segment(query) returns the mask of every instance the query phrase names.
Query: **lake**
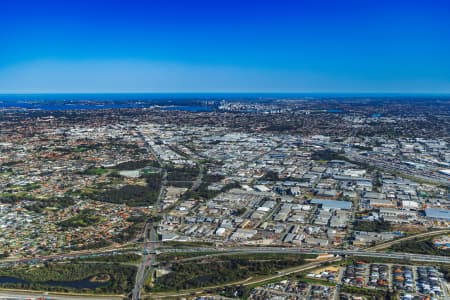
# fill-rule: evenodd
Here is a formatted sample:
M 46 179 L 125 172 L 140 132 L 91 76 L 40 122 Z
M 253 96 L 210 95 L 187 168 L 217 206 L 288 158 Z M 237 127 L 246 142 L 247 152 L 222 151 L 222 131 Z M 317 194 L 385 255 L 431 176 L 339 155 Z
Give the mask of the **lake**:
M 69 288 L 83 289 L 85 288 L 90 289 L 94 289 L 101 286 L 102 286 L 108 283 L 95 282 L 91 282 L 89 277 L 85 279 L 76 281 L 54 281 L 40 282 L 36 282 L 36 283 L 50 286 L 71 287 Z M 25 280 L 13 277 L 7 276 L 0 276 L 0 284 L 8 283 L 25 284 L 30 284 L 30 282 Z

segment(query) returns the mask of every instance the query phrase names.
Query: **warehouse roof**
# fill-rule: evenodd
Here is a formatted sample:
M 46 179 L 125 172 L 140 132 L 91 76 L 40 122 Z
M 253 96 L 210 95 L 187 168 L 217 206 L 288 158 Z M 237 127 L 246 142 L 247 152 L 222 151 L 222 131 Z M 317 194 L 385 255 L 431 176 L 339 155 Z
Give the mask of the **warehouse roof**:
M 334 209 L 344 209 L 348 210 L 351 209 L 352 205 L 352 203 L 348 201 L 324 200 L 326 199 L 312 199 L 310 203 L 313 204 L 317 204 L 322 205 L 323 208 Z
M 426 216 L 430 218 L 441 219 L 450 220 L 450 210 L 437 208 L 426 208 L 425 211 Z

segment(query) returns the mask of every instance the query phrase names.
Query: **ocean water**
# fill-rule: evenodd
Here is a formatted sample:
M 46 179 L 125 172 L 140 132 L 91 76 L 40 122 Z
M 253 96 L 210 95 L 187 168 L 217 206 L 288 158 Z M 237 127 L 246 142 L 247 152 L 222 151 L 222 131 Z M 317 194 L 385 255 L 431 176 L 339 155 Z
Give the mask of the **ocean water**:
M 416 99 L 428 99 L 444 98 L 448 99 L 450 95 L 426 95 L 380 94 L 308 93 L 117 93 L 89 94 L 86 93 L 82 94 L 0 94 L 0 109 L 25 109 L 48 110 L 66 110 L 128 108 L 139 108 L 157 106 L 164 110 L 181 110 L 194 112 L 211 111 L 215 109 L 217 104 L 220 100 L 235 101 L 245 102 L 245 101 L 268 102 L 275 100 L 300 100 L 304 101 L 313 100 L 324 100 L 328 99 L 339 100 L 375 100 L 380 99 L 387 100 L 391 99 L 412 101 Z M 337 113 L 342 112 L 332 110 L 328 112 Z
M 141 108 L 157 106 L 165 110 L 183 110 L 196 112 L 199 111 L 211 111 L 213 108 L 204 104 L 205 100 L 214 99 L 207 96 L 203 96 L 192 94 L 26 94 L 22 95 L 18 94 L 0 94 L 0 109 L 22 109 L 45 110 L 77 110 L 86 109 L 90 110 L 97 109 L 128 108 Z

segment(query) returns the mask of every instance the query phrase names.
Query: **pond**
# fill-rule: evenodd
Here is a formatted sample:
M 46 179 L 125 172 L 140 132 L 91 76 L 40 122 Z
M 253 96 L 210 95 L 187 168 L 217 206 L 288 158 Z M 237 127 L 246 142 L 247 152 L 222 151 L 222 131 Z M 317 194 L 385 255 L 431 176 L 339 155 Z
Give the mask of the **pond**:
M 90 281 L 90 278 L 86 278 L 86 279 L 74 281 L 54 281 L 40 282 L 36 282 L 34 283 L 51 286 L 68 287 L 78 289 L 94 289 L 101 286 L 105 285 L 108 283 L 98 282 L 94 282 Z M 21 279 L 13 277 L 7 276 L 0 276 L 0 284 L 8 283 L 27 284 L 31 284 L 31 282 Z

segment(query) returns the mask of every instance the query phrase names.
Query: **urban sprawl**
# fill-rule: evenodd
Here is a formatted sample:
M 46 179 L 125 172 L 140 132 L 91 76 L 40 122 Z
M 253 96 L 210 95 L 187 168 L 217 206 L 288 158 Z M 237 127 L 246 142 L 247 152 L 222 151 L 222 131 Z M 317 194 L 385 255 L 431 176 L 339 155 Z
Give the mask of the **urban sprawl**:
M 0 288 L 0 299 L 24 299 L 33 298 L 66 299 L 64 293 L 82 293 L 87 298 L 106 293 L 115 299 L 182 299 L 450 299 L 450 99 L 400 99 L 333 99 L 199 100 L 187 105 L 209 107 L 201 111 L 155 106 L 133 108 L 56 111 L 8 107 L 0 111 Z M 17 294 L 6 295 L 13 288 Z

